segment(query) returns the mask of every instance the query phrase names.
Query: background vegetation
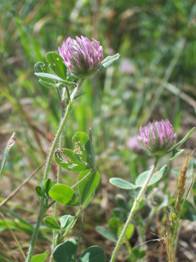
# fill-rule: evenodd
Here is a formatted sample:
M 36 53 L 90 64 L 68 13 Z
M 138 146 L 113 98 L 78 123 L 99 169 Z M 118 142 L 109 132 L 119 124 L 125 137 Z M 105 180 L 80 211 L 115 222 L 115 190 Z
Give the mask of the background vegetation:
M 80 234 L 81 245 L 86 246 L 96 243 L 104 247 L 106 253 L 110 254 L 113 246 L 112 242 L 104 238 L 96 231 L 95 226 L 106 226 L 111 228 L 117 221 L 124 221 L 131 203 L 132 194 L 116 189 L 108 183 L 110 176 L 117 176 L 134 181 L 138 173 L 147 168 L 150 160 L 146 155 L 139 155 L 127 148 L 127 142 L 130 137 L 136 135 L 139 127 L 150 120 L 168 118 L 173 123 L 179 139 L 192 127 L 196 125 L 196 91 L 195 87 L 196 49 L 195 37 L 196 7 L 193 0 L 186 1 L 176 0 L 144 0 L 120 1 L 108 0 L 66 0 L 19 0 L 0 0 L 0 19 L 1 23 L 0 34 L 0 128 L 0 150 L 3 151 L 6 142 L 12 132 L 16 132 L 16 142 L 10 153 L 0 185 L 0 200 L 4 199 L 37 168 L 42 165 L 47 153 L 48 146 L 52 139 L 61 115 L 60 106 L 56 89 L 41 86 L 34 75 L 34 65 L 37 61 L 44 60 L 46 51 L 56 50 L 66 36 L 85 35 L 99 40 L 103 46 L 105 55 L 120 53 L 120 60 L 112 67 L 85 81 L 82 95 L 71 112 L 63 137 L 66 147 L 71 146 L 71 138 L 76 130 L 83 131 L 92 130 L 98 165 L 102 177 L 102 181 L 94 201 L 88 208 L 80 224 L 72 235 Z M 23 261 L 20 246 L 26 252 L 32 230 L 32 223 L 36 220 L 37 198 L 34 189 L 41 177 L 41 172 L 37 172 L 25 186 L 1 208 L 0 229 L 0 261 Z M 152 241 L 158 238 L 159 224 L 156 216 L 152 216 L 147 225 L 145 219 L 149 214 L 145 206 L 138 215 L 141 232 L 135 227 L 129 241 L 133 247 L 151 239 L 150 244 L 142 244 L 137 250 L 142 259 L 144 249 L 147 253 L 148 261 L 157 261 L 164 250 L 160 241 Z M 178 261 L 195 261 L 193 241 L 192 237 L 195 223 L 194 205 L 192 201 L 184 212 L 184 220 L 180 235 Z M 184 154 L 171 168 L 167 185 L 161 192 L 164 199 L 164 191 L 171 196 L 175 193 L 175 176 L 181 165 Z M 48 248 L 47 229 L 40 237 L 36 252 L 42 252 Z M 73 182 L 75 178 L 73 174 L 62 170 L 62 180 Z M 187 151 L 192 151 L 195 146 L 195 134 L 186 145 Z M 55 177 L 56 167 L 54 163 L 50 177 Z M 193 170 L 196 163 L 193 155 L 190 166 Z M 143 238 L 138 240 L 138 232 Z

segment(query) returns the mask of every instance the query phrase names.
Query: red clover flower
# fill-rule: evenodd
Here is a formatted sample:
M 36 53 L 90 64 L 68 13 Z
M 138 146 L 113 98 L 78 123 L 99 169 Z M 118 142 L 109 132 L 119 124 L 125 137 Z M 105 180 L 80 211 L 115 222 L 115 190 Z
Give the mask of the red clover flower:
M 85 76 L 90 74 L 96 71 L 100 65 L 102 60 L 103 60 L 103 49 L 99 42 L 98 41 L 93 39 L 91 40 L 88 38 L 84 36 L 79 36 L 81 37 L 76 36 L 75 38 L 68 37 L 62 44 L 58 49 L 60 55 L 63 59 L 65 64 L 68 68 L 70 72 L 78 76 Z
M 162 121 L 157 121 L 149 123 L 145 126 L 140 128 L 138 139 L 147 150 L 154 154 L 162 154 L 168 152 L 169 150 L 174 144 L 176 137 L 173 127 L 169 120 L 160 120 Z

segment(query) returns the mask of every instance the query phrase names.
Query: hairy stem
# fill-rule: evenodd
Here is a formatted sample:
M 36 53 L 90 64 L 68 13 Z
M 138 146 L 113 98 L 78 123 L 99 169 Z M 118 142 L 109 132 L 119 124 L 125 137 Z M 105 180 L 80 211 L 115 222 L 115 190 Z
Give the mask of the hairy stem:
M 75 98 L 82 83 L 82 81 L 78 81 L 78 83 L 76 87 L 74 89 L 71 95 L 68 103 L 63 117 L 61 120 L 54 139 L 49 150 L 48 156 L 46 160 L 43 177 L 42 182 L 43 182 L 48 178 L 48 174 L 50 166 L 56 147 L 57 144 L 59 140 L 59 138 L 64 128 L 69 111 Z M 38 216 L 35 227 L 33 232 L 32 237 L 29 248 L 27 256 L 25 262 L 31 262 L 31 260 L 33 253 L 35 244 L 39 230 L 41 222 L 46 210 L 45 203 L 45 197 L 43 196 L 40 201 L 40 207 Z
M 141 201 L 142 200 L 147 188 L 148 184 L 150 181 L 154 173 L 154 171 L 158 161 L 158 159 L 156 159 L 154 164 L 150 171 L 150 172 L 143 186 L 139 192 L 135 200 L 134 201 L 131 209 L 127 219 L 121 232 L 115 247 L 112 254 L 110 262 L 115 262 L 117 254 L 120 248 L 123 243 L 128 226 L 130 223 L 136 211 L 138 206 Z

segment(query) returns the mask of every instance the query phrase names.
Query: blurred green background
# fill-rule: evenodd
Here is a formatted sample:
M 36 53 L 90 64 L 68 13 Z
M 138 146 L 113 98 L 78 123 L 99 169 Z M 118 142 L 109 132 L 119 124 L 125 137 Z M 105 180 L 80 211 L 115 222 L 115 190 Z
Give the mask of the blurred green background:
M 164 118 L 170 118 L 180 139 L 186 131 L 196 124 L 196 90 L 195 86 L 196 52 L 196 6 L 193 0 L 186 1 L 178 0 L 90 0 L 52 0 L 0 0 L 0 6 L 0 98 L 0 151 L 4 148 L 7 139 L 14 130 L 16 134 L 16 144 L 11 153 L 5 170 L 6 176 L 4 184 L 0 190 L 3 198 L 38 166 L 42 163 L 46 156 L 49 143 L 53 137 L 61 116 L 60 103 L 55 89 L 41 86 L 34 75 L 34 63 L 44 60 L 47 51 L 56 50 L 66 36 L 85 35 L 99 40 L 104 49 L 105 56 L 118 52 L 121 56 L 119 60 L 115 65 L 85 81 L 83 88 L 83 94 L 74 105 L 65 130 L 63 142 L 67 146 L 71 146 L 71 138 L 75 130 L 86 131 L 91 128 L 100 170 L 103 175 L 127 177 L 133 181 L 137 172 L 147 166 L 146 156 L 140 157 L 126 147 L 128 138 L 136 134 L 139 127 L 149 121 Z M 37 182 L 33 181 L 28 192 L 24 191 L 19 197 L 18 201 L 33 199 L 35 203 L 34 186 Z M 27 218 L 32 215 L 32 202 L 26 204 L 25 208 L 14 204 L 14 208 L 19 212 L 25 212 Z M 195 145 L 195 137 L 188 143 L 187 148 L 193 149 Z
M 124 142 L 127 136 L 136 133 L 138 126 L 145 123 L 150 119 L 169 118 L 179 132 L 188 126 L 193 124 L 195 109 L 195 82 L 194 75 L 196 66 L 195 19 L 196 8 L 193 1 L 182 1 L 178 0 L 166 1 L 100 1 L 96 0 L 88 1 L 49 1 L 6 1 L 2 0 L 0 4 L 1 17 L 0 46 L 1 63 L 0 67 L 1 101 L 1 133 L 10 132 L 15 129 L 21 142 L 32 155 L 32 162 L 39 160 L 34 156 L 34 148 L 40 147 L 38 140 L 45 139 L 43 136 L 48 132 L 53 134 L 59 120 L 60 114 L 58 98 L 55 89 L 41 87 L 34 75 L 34 64 L 43 59 L 46 52 L 57 49 L 66 36 L 84 35 L 98 39 L 104 47 L 105 56 L 118 52 L 121 56 L 120 60 L 114 68 L 109 68 L 106 73 L 99 74 L 85 82 L 84 89 L 85 94 L 75 106 L 72 117 L 77 121 L 70 121 L 65 137 L 69 137 L 73 133 L 73 129 L 86 130 L 92 126 L 96 134 L 99 152 L 107 149 L 109 143 L 114 142 L 118 144 Z M 37 127 L 42 132 L 37 139 L 31 138 Z

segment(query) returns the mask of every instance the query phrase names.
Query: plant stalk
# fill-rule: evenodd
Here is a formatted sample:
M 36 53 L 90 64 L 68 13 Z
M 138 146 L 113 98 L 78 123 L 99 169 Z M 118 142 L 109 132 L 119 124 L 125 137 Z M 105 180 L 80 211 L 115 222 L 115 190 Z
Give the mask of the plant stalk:
M 47 159 L 46 160 L 42 182 L 43 182 L 48 179 L 48 174 L 51 162 L 60 136 L 64 128 L 69 111 L 75 98 L 82 83 L 82 80 L 79 80 L 77 84 L 72 93 L 69 100 L 63 117 L 61 120 L 54 139 L 50 147 Z M 32 237 L 27 255 L 25 262 L 31 262 L 31 259 L 33 254 L 35 243 L 37 239 L 38 233 L 42 219 L 44 215 L 47 208 L 45 206 L 45 198 L 46 197 L 42 196 L 40 202 L 40 207 L 38 216 L 36 224 L 33 232 Z
M 52 251 L 56 245 L 58 236 L 58 233 L 56 233 L 56 230 L 53 230 L 52 242 L 51 247 L 51 252 L 49 260 L 49 262 L 52 262 L 53 260 L 53 256 Z M 62 94 L 60 98 L 61 100 L 62 111 L 61 114 L 61 121 L 64 116 L 66 107 L 65 102 L 65 97 L 66 87 L 64 87 L 62 91 Z M 56 182 L 57 183 L 59 183 L 60 179 L 61 167 L 58 165 L 57 169 Z M 63 145 L 62 140 L 62 134 L 63 136 L 62 132 L 59 138 L 58 145 L 59 149 L 61 149 Z M 56 216 L 57 212 L 57 204 L 55 201 L 54 208 L 54 216 Z
M 115 262 L 117 254 L 120 248 L 123 243 L 125 237 L 126 231 L 136 211 L 138 206 L 141 201 L 142 200 L 147 188 L 148 184 L 150 181 L 154 173 L 158 160 L 159 159 L 156 159 L 154 164 L 151 169 L 149 174 L 143 186 L 139 192 L 133 204 L 127 219 L 121 232 L 115 247 L 112 254 L 110 262 Z
M 65 111 L 65 113 L 61 121 L 58 129 L 54 139 L 50 148 L 49 153 L 47 158 L 45 167 L 44 171 L 43 180 L 46 180 L 48 176 L 48 173 L 51 161 L 54 154 L 55 149 L 58 142 L 60 136 L 62 132 L 69 112 L 69 110 L 78 92 L 79 88 L 81 85 L 81 80 L 74 89 L 71 95 Z

